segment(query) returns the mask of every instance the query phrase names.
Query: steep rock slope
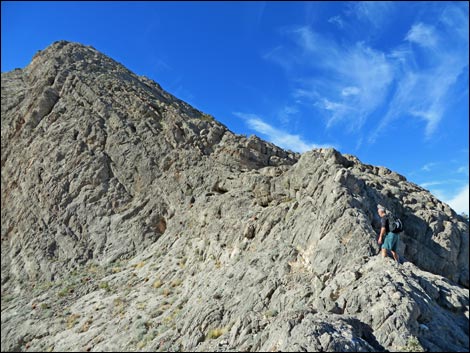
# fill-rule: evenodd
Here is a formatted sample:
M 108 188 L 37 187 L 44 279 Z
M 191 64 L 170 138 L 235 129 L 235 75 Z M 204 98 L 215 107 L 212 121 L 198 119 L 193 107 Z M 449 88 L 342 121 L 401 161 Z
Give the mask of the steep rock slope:
M 248 138 L 234 134 L 216 120 L 170 95 L 152 80 L 137 76 L 91 47 L 61 41 L 36 54 L 29 66 L 2 74 L 2 351 L 28 349 L 66 351 L 80 349 L 97 351 L 142 350 L 301 350 L 360 351 L 409 349 L 415 336 L 423 347 L 430 350 L 468 351 L 468 224 L 425 190 L 386 168 L 363 165 L 357 158 L 329 149 L 314 150 L 300 155 L 283 150 L 254 136 Z M 383 204 L 402 218 L 406 226 L 400 251 L 407 261 L 402 266 L 378 257 L 376 203 Z

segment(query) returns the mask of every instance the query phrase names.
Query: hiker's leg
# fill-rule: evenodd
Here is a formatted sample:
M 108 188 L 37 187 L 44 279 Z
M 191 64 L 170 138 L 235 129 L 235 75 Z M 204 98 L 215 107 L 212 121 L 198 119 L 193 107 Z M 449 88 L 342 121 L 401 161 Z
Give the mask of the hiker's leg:
M 391 249 L 390 248 L 390 238 L 388 234 L 386 236 L 385 234 L 384 240 L 382 246 L 382 255 L 385 259 L 387 256 L 387 250 Z
M 399 261 L 399 257 L 397 252 L 399 235 L 397 234 L 393 234 L 391 245 L 391 250 L 390 248 L 393 257 L 398 264 Z
M 381 254 L 382 252 L 382 257 L 386 258 L 387 256 L 387 249 L 383 248 L 382 247 Z

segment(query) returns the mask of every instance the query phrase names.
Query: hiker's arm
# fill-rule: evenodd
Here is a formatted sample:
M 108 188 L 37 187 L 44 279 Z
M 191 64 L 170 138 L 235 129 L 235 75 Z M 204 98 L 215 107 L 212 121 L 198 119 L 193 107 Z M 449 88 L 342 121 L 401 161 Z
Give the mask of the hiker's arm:
M 383 236 L 384 236 L 386 232 L 386 228 L 384 227 L 382 227 L 379 235 L 378 243 L 379 245 L 382 244 Z

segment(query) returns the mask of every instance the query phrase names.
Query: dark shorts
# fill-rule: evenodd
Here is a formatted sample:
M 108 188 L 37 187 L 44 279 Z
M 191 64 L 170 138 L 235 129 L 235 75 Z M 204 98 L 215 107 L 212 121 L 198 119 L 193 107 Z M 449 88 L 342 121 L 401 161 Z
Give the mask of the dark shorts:
M 385 249 L 397 252 L 398 242 L 399 238 L 399 234 L 395 233 L 389 232 L 385 237 L 384 241 L 382 245 L 382 249 Z

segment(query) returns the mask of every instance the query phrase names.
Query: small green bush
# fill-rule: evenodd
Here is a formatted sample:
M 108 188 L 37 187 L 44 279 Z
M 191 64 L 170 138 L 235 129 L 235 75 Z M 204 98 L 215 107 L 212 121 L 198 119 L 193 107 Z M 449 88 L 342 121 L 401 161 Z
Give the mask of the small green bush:
M 206 336 L 206 339 L 216 339 L 221 336 L 225 333 L 225 329 L 221 328 L 210 329 Z
M 405 347 L 402 347 L 401 351 L 404 352 L 425 352 L 424 348 L 421 345 L 419 341 L 416 337 L 412 336 L 410 336 L 407 341 L 407 343 Z

